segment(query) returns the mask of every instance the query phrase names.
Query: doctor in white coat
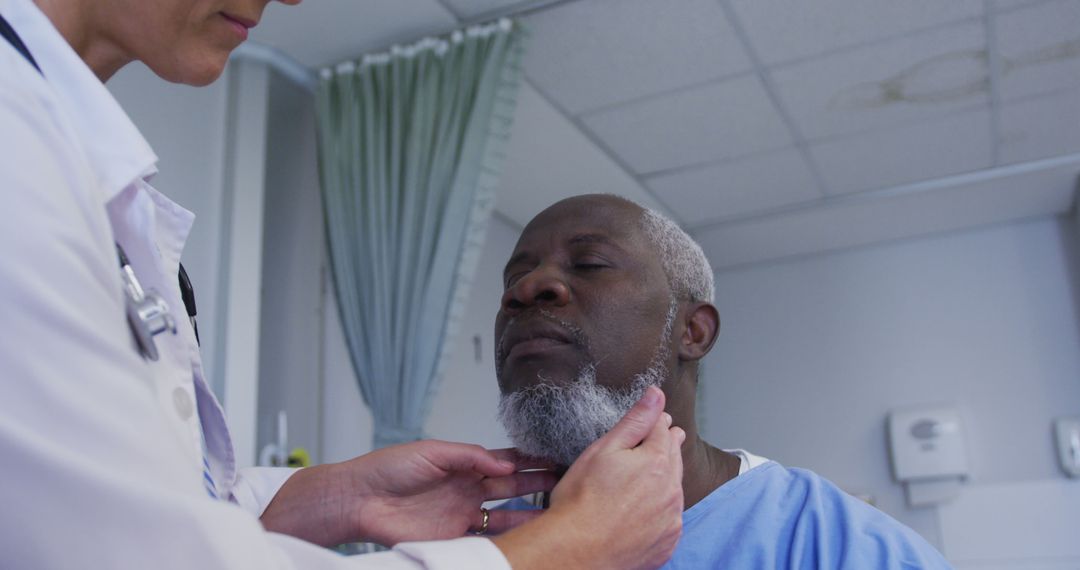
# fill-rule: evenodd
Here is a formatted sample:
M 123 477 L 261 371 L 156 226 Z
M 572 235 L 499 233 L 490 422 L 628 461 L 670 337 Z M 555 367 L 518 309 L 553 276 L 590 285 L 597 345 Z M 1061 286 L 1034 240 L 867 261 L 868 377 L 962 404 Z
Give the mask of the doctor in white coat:
M 269 0 L 0 0 L 0 199 L 0 453 L 5 469 L 0 491 L 0 566 L 16 568 L 202 569 L 219 568 L 652 568 L 667 560 L 679 536 L 682 506 L 680 446 L 685 436 L 663 412 L 663 394 L 653 388 L 614 430 L 587 451 L 554 488 L 551 508 L 541 515 L 503 512 L 481 513 L 481 502 L 553 487 L 554 474 L 520 471 L 533 467 L 510 452 L 442 442 L 422 442 L 384 449 L 346 462 L 301 470 L 237 469 L 224 417 L 206 382 L 193 329 L 186 316 L 177 277 L 180 255 L 194 216 L 155 190 L 147 181 L 156 171 L 157 157 L 102 83 L 123 66 L 138 59 L 165 80 L 203 86 L 220 76 L 229 55 L 258 21 Z M 157 360 L 139 354 L 127 321 L 118 246 L 144 289 L 159 292 L 177 328 L 154 337 Z M 392 552 L 343 558 L 321 547 L 358 539 L 396 545 Z M 482 530 L 492 537 L 462 536 Z

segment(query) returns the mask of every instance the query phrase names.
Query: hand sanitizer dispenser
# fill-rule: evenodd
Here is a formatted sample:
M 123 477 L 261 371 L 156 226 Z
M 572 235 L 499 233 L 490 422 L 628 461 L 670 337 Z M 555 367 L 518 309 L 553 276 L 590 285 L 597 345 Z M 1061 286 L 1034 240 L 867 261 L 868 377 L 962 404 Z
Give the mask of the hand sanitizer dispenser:
M 1080 477 L 1080 417 L 1057 419 L 1054 424 L 1059 457 L 1062 469 L 1071 477 Z
M 959 414 L 955 408 L 950 406 L 924 406 L 892 410 L 888 417 L 888 432 L 893 471 L 896 480 L 905 485 L 908 501 L 911 506 L 923 506 L 937 504 L 955 497 L 959 492 L 961 483 L 967 478 L 969 471 L 964 436 Z

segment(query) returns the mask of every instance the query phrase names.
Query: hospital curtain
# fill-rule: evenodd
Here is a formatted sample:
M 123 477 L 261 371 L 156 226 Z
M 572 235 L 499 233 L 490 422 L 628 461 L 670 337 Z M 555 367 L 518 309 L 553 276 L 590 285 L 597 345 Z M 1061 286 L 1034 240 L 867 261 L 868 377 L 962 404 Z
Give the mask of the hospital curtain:
M 517 98 L 523 43 L 519 24 L 505 20 L 360 58 L 322 71 L 317 93 L 319 164 L 332 276 L 347 345 L 363 399 L 374 416 L 374 448 L 420 439 L 453 337 L 465 307 L 471 280 L 481 251 Z

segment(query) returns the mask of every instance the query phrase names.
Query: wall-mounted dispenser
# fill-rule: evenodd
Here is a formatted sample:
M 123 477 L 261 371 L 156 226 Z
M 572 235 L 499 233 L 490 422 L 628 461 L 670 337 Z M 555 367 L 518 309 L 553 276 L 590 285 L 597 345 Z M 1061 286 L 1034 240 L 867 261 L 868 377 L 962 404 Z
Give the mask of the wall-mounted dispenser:
M 924 506 L 937 504 L 955 497 L 959 493 L 961 484 L 969 474 L 968 462 L 963 431 L 959 414 L 955 408 L 950 406 L 923 406 L 893 410 L 889 413 L 887 424 L 893 471 L 896 480 L 905 485 L 908 502 L 911 506 Z
M 1080 416 L 1070 418 L 1059 418 L 1054 423 L 1055 438 L 1061 467 L 1070 477 L 1080 477 Z

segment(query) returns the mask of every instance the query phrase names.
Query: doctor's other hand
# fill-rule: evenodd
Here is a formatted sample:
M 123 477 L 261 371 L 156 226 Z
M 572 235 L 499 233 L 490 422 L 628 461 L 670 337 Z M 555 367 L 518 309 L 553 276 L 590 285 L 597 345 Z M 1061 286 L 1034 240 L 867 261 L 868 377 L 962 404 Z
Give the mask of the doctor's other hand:
M 664 393 L 651 386 L 644 396 L 610 432 L 592 444 L 567 471 L 553 492 L 548 513 L 493 540 L 506 556 L 515 570 L 537 568 L 653 569 L 662 565 L 671 557 L 681 533 L 683 503 L 681 446 L 686 436 L 682 429 L 671 426 L 671 417 L 664 412 Z
M 545 466 L 519 456 L 512 450 L 488 450 L 475 445 L 426 440 L 381 449 L 345 462 L 311 467 L 299 471 L 289 478 L 262 515 L 261 520 L 267 530 L 288 534 L 325 546 L 361 541 L 391 546 L 399 542 L 456 538 L 480 527 L 482 520 L 480 506 L 484 501 L 552 490 L 558 478 L 550 471 L 521 471 Z M 487 531 L 493 535 L 539 516 L 540 512 L 518 511 L 491 511 Z

